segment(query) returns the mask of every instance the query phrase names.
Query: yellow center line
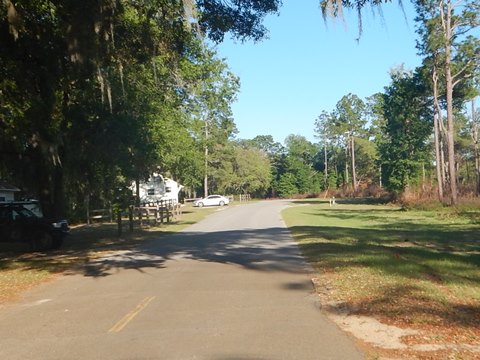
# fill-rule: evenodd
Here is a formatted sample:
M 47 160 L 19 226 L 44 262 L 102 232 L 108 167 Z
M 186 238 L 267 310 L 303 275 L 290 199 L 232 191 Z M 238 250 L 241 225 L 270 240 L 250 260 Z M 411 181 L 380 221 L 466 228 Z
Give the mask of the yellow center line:
M 150 296 L 152 297 L 147 297 L 140 302 L 136 307 L 135 309 L 134 309 L 126 315 L 111 328 L 110 328 L 108 332 L 114 332 L 118 333 L 119 332 L 130 322 L 143 310 L 147 307 L 150 302 L 156 297 L 154 296 Z

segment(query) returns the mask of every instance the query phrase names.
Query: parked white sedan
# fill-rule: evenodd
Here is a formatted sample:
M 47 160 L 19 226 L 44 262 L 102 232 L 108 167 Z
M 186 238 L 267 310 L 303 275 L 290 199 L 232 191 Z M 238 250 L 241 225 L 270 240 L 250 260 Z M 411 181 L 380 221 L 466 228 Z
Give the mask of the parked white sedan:
M 222 206 L 227 205 L 229 204 L 229 200 L 227 197 L 219 195 L 210 195 L 205 198 L 199 199 L 194 202 L 194 206 L 198 207 L 209 206 Z

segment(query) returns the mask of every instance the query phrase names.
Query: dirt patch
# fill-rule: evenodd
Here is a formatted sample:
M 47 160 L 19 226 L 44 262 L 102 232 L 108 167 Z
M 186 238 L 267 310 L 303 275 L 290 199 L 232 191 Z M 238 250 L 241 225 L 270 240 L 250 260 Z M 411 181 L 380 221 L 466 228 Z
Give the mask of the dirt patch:
M 335 310 L 335 304 L 331 304 L 326 308 L 330 318 L 343 330 L 352 334 L 357 338 L 363 341 L 378 347 L 388 349 L 406 349 L 407 345 L 401 341 L 402 337 L 410 335 L 416 335 L 420 331 L 412 329 L 402 329 L 398 327 L 381 323 L 381 322 L 371 317 L 355 315 L 351 314 L 339 313 Z
M 351 334 L 359 341 L 369 357 L 377 359 L 469 359 L 480 359 L 480 340 L 473 331 L 470 336 L 458 335 L 456 329 L 452 328 L 439 330 L 438 326 L 410 327 L 406 324 L 395 324 L 387 323 L 389 319 L 378 319 L 363 312 L 361 316 L 355 313 L 359 310 L 346 303 L 332 300 L 329 287 L 324 284 L 317 278 L 313 278 L 312 282 L 320 299 L 322 309 L 330 319 L 336 323 L 342 330 Z M 470 339 L 469 343 L 461 341 Z

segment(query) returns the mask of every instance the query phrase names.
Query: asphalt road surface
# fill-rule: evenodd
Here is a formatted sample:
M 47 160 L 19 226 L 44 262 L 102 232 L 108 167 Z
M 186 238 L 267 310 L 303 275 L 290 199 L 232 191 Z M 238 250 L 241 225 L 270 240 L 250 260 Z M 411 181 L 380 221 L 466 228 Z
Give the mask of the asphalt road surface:
M 363 355 L 355 346 L 352 340 L 322 315 L 311 282 L 310 269 L 302 257 L 280 217 L 280 210 L 289 203 L 281 201 L 267 201 L 247 205 L 226 207 L 182 232 L 146 244 L 137 250 L 115 254 L 98 260 L 59 279 L 30 291 L 18 302 L 0 308 L 0 359 L 11 360 L 102 359 L 249 360 L 276 360 L 363 359 Z

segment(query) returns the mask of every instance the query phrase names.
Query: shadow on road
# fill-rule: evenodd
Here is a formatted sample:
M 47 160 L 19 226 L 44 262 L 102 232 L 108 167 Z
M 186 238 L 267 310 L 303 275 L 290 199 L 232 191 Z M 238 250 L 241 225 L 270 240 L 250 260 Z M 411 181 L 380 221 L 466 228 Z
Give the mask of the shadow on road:
M 85 264 L 77 267 L 69 273 L 81 273 L 87 276 L 97 277 L 110 275 L 121 269 L 134 269 L 141 271 L 146 268 L 165 268 L 167 260 L 176 260 L 185 259 L 226 264 L 233 264 L 260 271 L 306 272 L 307 266 L 296 245 L 291 239 L 290 233 L 284 228 L 251 229 L 213 232 L 181 232 L 149 241 L 135 249 L 122 251 L 100 258 L 92 260 Z

